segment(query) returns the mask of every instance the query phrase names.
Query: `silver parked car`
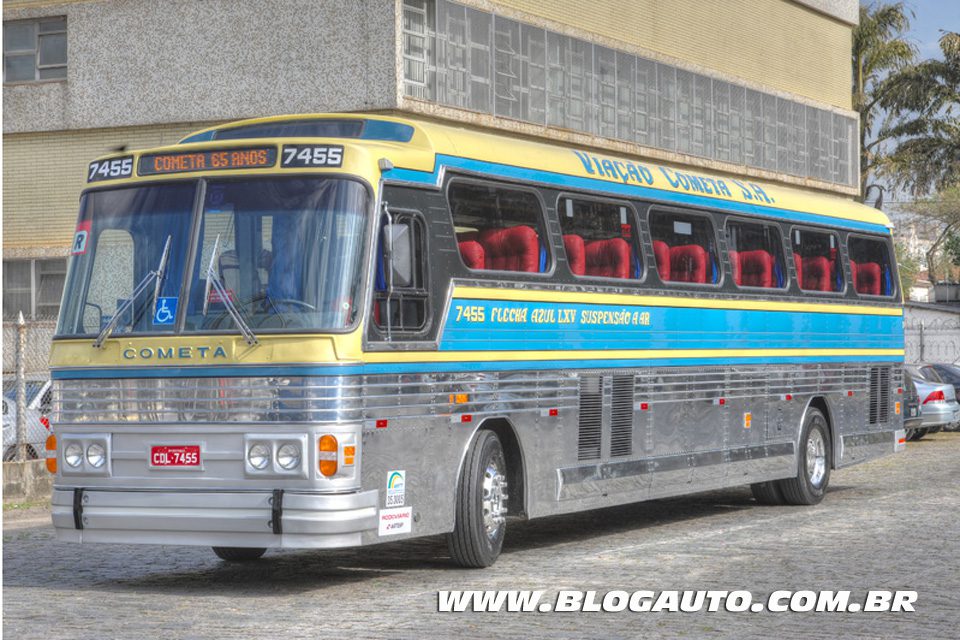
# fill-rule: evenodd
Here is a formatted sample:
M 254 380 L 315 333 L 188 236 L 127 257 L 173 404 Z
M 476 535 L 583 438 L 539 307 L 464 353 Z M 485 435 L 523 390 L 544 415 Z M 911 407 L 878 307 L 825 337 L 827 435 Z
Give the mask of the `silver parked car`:
M 49 379 L 26 380 L 26 437 L 28 458 L 38 458 L 45 455 L 45 441 L 50 432 L 47 417 L 51 402 L 51 383 Z M 4 389 L 2 400 L 3 448 L 2 458 L 4 462 L 14 460 L 16 456 L 16 431 L 17 415 L 16 388 Z
M 922 365 L 909 365 L 905 368 L 913 380 L 920 402 L 922 420 L 921 424 L 908 435 L 908 439 L 918 440 L 928 433 L 936 432 L 960 422 L 960 408 L 953 385 L 931 380 L 924 374 Z

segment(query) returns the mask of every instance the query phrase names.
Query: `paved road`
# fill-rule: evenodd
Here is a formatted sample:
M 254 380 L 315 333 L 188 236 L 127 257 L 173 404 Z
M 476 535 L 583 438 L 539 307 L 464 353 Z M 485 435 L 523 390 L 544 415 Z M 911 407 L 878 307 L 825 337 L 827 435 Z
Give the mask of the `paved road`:
M 511 525 L 503 555 L 493 569 L 469 572 L 449 565 L 442 540 L 434 539 L 337 552 L 274 552 L 252 565 L 227 565 L 205 548 L 74 545 L 55 542 L 45 509 L 5 513 L 3 536 L 3 611 L 5 636 L 11 638 L 95 638 L 100 639 L 438 637 L 449 638 L 566 637 L 756 637 L 957 638 L 960 612 L 960 434 L 939 434 L 909 445 L 906 453 L 835 473 L 827 500 L 817 508 L 757 507 L 743 488 Z M 526 613 L 437 613 L 437 589 L 463 589 L 580 589 L 585 590 L 746 589 L 761 597 L 777 589 L 852 590 L 857 597 L 869 589 L 906 589 L 920 592 L 915 613 Z

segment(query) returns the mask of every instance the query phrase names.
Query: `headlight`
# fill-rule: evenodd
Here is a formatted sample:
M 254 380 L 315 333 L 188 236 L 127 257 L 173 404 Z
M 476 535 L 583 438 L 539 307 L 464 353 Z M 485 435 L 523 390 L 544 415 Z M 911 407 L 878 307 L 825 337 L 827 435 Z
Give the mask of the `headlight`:
M 299 467 L 301 460 L 301 451 L 298 445 L 292 443 L 288 443 L 281 446 L 277 453 L 277 461 L 281 468 L 289 471 Z
M 81 466 L 83 459 L 83 449 L 81 445 L 77 443 L 71 443 L 66 448 L 64 452 L 64 460 L 68 466 L 76 468 Z
M 103 466 L 106 460 L 106 453 L 105 449 L 101 444 L 93 443 L 88 446 L 86 454 L 88 463 L 94 468 L 99 468 Z
M 255 444 L 248 451 L 247 459 L 252 468 L 258 470 L 262 470 L 266 468 L 270 462 L 271 452 L 269 448 L 263 444 Z

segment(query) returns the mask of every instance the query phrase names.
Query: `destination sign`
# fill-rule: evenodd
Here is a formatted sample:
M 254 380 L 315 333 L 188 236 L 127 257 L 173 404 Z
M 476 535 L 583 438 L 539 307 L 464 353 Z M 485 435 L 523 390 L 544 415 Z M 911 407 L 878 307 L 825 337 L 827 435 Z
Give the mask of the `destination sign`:
M 260 147 L 258 148 L 246 148 L 142 155 L 139 159 L 138 174 L 142 176 L 147 175 L 218 170 L 262 168 L 275 166 L 277 153 L 274 147 Z

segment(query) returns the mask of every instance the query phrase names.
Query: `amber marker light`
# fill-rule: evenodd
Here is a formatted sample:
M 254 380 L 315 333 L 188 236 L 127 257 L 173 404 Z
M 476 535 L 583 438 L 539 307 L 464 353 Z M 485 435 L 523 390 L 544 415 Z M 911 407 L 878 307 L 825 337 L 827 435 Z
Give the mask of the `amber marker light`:
M 47 437 L 45 446 L 46 452 L 46 467 L 49 473 L 57 473 L 57 455 L 56 451 L 57 447 L 57 441 L 55 435 L 52 434 Z
M 337 473 L 338 467 L 338 443 L 336 438 L 331 435 L 327 434 L 320 437 L 318 444 L 318 465 L 320 473 L 326 477 L 331 477 Z

